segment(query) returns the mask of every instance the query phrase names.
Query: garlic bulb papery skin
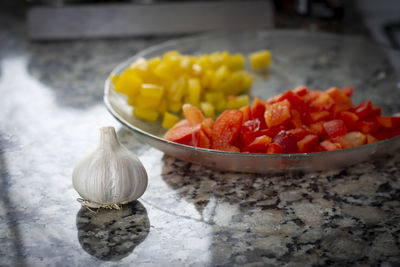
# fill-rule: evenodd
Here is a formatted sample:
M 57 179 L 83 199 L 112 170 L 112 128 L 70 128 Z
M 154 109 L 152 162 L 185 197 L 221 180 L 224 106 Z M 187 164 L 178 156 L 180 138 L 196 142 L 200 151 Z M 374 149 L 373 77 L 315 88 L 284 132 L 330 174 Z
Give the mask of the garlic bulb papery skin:
M 72 175 L 73 185 L 75 189 L 83 199 L 77 199 L 82 205 L 94 208 L 98 208 L 102 207 L 109 208 L 119 208 L 119 205 L 127 203 L 137 199 L 145 192 L 148 182 L 147 172 L 138 158 L 119 142 L 114 127 L 104 127 L 100 129 L 101 135 L 100 140 L 100 144 L 97 149 L 80 161 L 75 168 Z

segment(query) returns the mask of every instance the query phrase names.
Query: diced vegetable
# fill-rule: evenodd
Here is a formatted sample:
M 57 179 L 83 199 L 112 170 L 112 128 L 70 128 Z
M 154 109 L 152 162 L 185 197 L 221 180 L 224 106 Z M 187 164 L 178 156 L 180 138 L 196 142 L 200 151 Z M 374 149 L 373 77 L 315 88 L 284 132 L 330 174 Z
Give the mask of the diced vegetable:
M 345 135 L 336 137 L 336 138 L 332 139 L 342 146 L 342 148 L 349 148 L 359 146 L 367 143 L 367 139 L 366 135 L 360 132 L 352 131 L 354 132 L 350 132 Z
M 201 102 L 200 105 L 200 107 L 205 116 L 209 118 L 214 118 L 215 114 L 215 109 L 213 105 L 209 102 Z
M 228 96 L 228 99 L 226 104 L 226 108 L 229 109 L 238 109 L 242 107 L 247 105 L 250 101 L 250 99 L 248 95 L 243 95 L 239 96 Z
M 337 150 L 342 148 L 340 144 L 336 143 L 334 143 L 328 140 L 325 140 L 321 142 L 320 145 L 323 149 L 323 150 L 328 151 Z
M 211 148 L 211 141 L 209 137 L 207 136 L 203 130 L 200 130 L 198 136 L 196 146 L 202 148 L 207 148 L 207 149 Z
M 343 121 L 339 119 L 334 119 L 336 120 L 331 120 L 324 123 L 323 124 L 324 129 L 327 134 L 332 138 L 343 135 L 347 133 L 347 129 L 344 122 Z
M 140 90 L 140 94 L 145 97 L 157 99 L 161 99 L 161 96 L 162 98 L 164 92 L 164 88 L 160 86 L 153 84 L 143 83 L 141 86 Z
M 278 144 L 282 147 L 284 153 L 296 153 L 297 151 L 297 141 L 294 135 L 288 131 L 282 130 L 273 138 L 272 142 Z
M 117 77 L 119 76 L 113 78 L 115 86 L 115 91 L 124 94 L 128 96 L 135 96 L 139 91 L 142 83 L 142 79 L 136 75 L 134 71 L 130 71 L 128 68 L 128 70 L 124 72 L 121 76 Z
M 172 127 L 179 121 L 179 117 L 175 115 L 168 112 L 165 112 L 162 124 L 163 127 L 168 129 Z
M 200 129 L 200 124 L 193 127 L 189 122 L 189 121 L 185 119 L 186 120 L 182 120 L 176 124 L 170 129 L 167 132 L 164 137 L 167 140 L 178 143 L 192 146 L 196 144 L 196 141 L 194 137 L 195 137 Z
M 265 106 L 265 102 L 260 99 L 261 98 L 255 97 L 251 110 L 252 116 L 254 119 L 258 119 L 260 123 L 260 127 L 261 129 L 266 128 L 266 124 L 264 116 L 266 108 Z
M 378 123 L 383 127 L 388 128 L 393 128 L 400 127 L 400 117 L 390 116 L 378 116 L 377 119 Z
M 252 77 L 250 73 L 244 70 L 245 60 L 242 54 L 235 54 L 231 55 L 226 51 L 197 56 L 183 55 L 176 51 L 168 51 L 163 56 L 149 59 L 140 58 L 119 75 L 115 75 L 110 78 L 114 84 L 115 91 L 126 95 L 128 104 L 139 108 L 133 115 L 139 114 L 139 118 L 153 122 L 155 118 L 159 118 L 154 114 L 162 115 L 167 111 L 178 115 L 184 103 L 200 107 L 207 117 L 213 117 L 227 108 L 232 109 L 238 109 L 249 103 L 249 97 L 243 94 L 251 87 Z M 154 111 L 149 113 L 149 109 Z
M 247 150 L 252 153 L 266 153 L 268 148 L 268 146 L 271 142 L 272 139 L 268 136 L 267 135 L 263 135 L 256 138 L 247 146 Z
M 152 122 L 156 121 L 159 115 L 158 112 L 153 109 L 137 107 L 135 109 L 134 107 L 133 113 L 136 117 Z
M 200 102 L 201 91 L 202 91 L 200 82 L 199 80 L 195 78 L 192 78 L 188 80 L 188 93 L 189 103 L 193 105 L 198 106 Z
M 243 116 L 242 112 L 238 110 L 227 110 L 222 113 L 215 122 L 212 131 L 212 148 L 215 149 L 228 151 L 235 152 L 240 152 L 239 148 L 235 146 L 239 135 L 240 129 L 242 124 Z
M 297 144 L 298 152 L 302 153 L 306 153 L 314 150 L 314 149 L 319 143 L 319 138 L 318 136 L 313 134 L 308 134 L 310 135 L 306 135 L 304 138 L 297 142 Z
M 270 51 L 266 50 L 262 50 L 253 53 L 249 56 L 251 64 L 252 69 L 257 70 L 266 67 L 270 64 L 271 60 Z
M 182 108 L 183 109 L 183 113 L 185 117 L 192 126 L 194 126 L 201 123 L 205 119 L 200 109 L 195 106 L 189 104 L 185 104 Z
M 267 151 L 268 154 L 283 154 L 284 152 L 283 147 L 278 144 L 274 143 L 270 143 L 268 146 Z
M 200 110 L 194 105 L 184 105 L 184 114 L 186 119 L 180 122 L 184 126 L 176 127 L 175 134 L 171 133 L 175 126 L 168 131 L 165 138 L 169 140 L 177 139 L 180 143 L 193 145 L 204 148 L 208 148 L 232 152 L 261 153 L 277 154 L 286 153 L 309 153 L 350 148 L 372 143 L 389 138 L 400 135 L 400 113 L 392 116 L 382 116 L 380 107 L 373 106 L 371 101 L 365 102 L 353 107 L 350 98 L 353 90 L 350 86 L 340 89 L 333 87 L 324 92 L 316 90 L 309 90 L 305 87 L 299 87 L 264 101 L 256 97 L 251 106 L 247 104 L 239 109 L 232 109 L 224 111 L 215 122 L 211 118 L 205 119 Z M 213 103 L 218 96 L 217 92 L 211 92 L 206 95 Z M 201 110 L 207 110 L 203 106 Z M 190 138 L 188 132 L 192 133 Z
M 269 128 L 275 126 L 282 124 L 291 118 L 290 106 L 290 102 L 286 99 L 285 100 L 269 105 L 268 105 L 264 115 L 266 123 Z

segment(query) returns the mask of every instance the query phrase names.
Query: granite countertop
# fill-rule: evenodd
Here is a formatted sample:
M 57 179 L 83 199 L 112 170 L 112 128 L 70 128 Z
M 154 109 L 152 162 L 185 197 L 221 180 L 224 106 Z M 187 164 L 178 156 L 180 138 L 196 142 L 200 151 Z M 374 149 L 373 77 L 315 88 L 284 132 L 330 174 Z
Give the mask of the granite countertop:
M 0 266 L 193 266 L 302 266 L 306 265 L 367 266 L 399 266 L 400 259 L 400 152 L 339 170 L 309 173 L 260 175 L 215 171 L 170 157 L 157 150 L 137 141 L 133 133 L 119 124 L 106 110 L 102 102 L 104 79 L 115 65 L 141 49 L 165 40 L 161 38 L 143 38 L 139 39 L 29 43 L 25 38 L 24 25 L 3 13 L 0 17 L 0 47 L 1 51 L 0 86 L 1 97 L 0 136 Z M 120 210 L 101 210 L 95 213 L 81 207 L 76 200 L 79 196 L 72 187 L 71 175 L 74 164 L 98 145 L 99 128 L 106 125 L 116 126 L 121 142 L 139 156 L 148 172 L 149 184 L 147 191 L 139 200 L 125 206 Z

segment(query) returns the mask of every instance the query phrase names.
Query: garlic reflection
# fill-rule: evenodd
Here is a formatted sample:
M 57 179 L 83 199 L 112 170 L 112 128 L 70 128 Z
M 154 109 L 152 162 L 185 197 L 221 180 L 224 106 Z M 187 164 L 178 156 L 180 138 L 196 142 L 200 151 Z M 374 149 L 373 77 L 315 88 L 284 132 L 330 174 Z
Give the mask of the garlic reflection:
M 146 171 L 140 160 L 119 142 L 114 127 L 104 127 L 100 129 L 101 134 L 99 147 L 94 151 L 79 162 L 73 172 L 73 186 L 82 198 L 77 200 L 85 206 L 96 208 L 104 207 L 107 208 L 119 208 L 119 205 L 127 203 L 137 199 L 145 192 L 148 183 L 148 179 Z
M 101 210 L 94 212 L 82 207 L 79 211 L 76 217 L 76 224 L 78 232 L 78 240 L 84 251 L 97 258 L 104 261 L 111 261 L 116 262 L 130 255 L 138 245 L 144 241 L 150 232 L 150 223 L 146 209 L 139 201 L 134 201 L 116 210 Z

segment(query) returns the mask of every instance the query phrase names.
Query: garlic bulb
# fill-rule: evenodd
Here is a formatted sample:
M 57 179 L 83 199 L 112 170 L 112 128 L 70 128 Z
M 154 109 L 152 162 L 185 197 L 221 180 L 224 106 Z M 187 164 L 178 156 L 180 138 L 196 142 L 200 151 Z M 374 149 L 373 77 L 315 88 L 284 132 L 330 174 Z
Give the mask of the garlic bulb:
M 119 204 L 124 204 L 137 199 L 143 194 L 147 187 L 148 179 L 146 171 L 140 160 L 119 142 L 114 127 L 104 127 L 100 129 L 101 133 L 100 144 L 98 148 L 79 162 L 73 172 L 73 186 L 82 198 L 77 200 L 82 203 L 82 205 L 95 208 L 103 207 L 110 208 L 119 208 Z

